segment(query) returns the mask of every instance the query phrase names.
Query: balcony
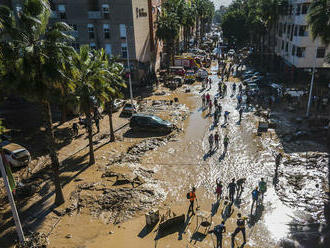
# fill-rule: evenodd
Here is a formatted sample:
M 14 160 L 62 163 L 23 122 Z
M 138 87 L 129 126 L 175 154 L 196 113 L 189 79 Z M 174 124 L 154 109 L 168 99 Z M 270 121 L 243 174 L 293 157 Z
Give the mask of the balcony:
M 88 11 L 88 18 L 91 19 L 100 19 L 102 18 L 101 11 Z

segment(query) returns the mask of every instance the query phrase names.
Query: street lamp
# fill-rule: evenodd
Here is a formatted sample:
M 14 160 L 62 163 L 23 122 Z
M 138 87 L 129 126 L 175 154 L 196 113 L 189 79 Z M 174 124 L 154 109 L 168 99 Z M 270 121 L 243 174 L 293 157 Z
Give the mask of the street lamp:
M 127 50 L 127 63 L 129 75 L 128 74 L 129 78 L 129 82 L 130 94 L 131 103 L 132 107 L 133 110 L 133 93 L 132 89 L 131 74 L 131 69 L 130 62 L 129 51 L 128 34 L 128 28 L 129 26 L 127 25 L 125 30 L 126 34 L 126 38 Z
M 309 117 L 310 112 L 310 108 L 312 96 L 312 93 L 314 81 L 316 63 L 317 53 L 318 43 L 316 43 L 316 50 L 314 59 L 314 63 L 312 71 L 311 83 L 310 86 L 309 97 L 307 106 L 306 117 Z

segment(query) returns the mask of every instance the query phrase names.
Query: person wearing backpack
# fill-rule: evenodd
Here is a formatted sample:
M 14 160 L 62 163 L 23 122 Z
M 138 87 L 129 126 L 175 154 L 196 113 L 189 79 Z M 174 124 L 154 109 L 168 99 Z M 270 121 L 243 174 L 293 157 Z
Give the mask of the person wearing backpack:
M 259 183 L 259 189 L 261 194 L 262 200 L 262 202 L 264 198 L 264 194 L 267 190 L 267 184 L 264 180 L 264 178 L 261 178 L 261 181 Z
M 195 215 L 194 209 L 194 205 L 195 199 L 197 202 L 196 192 L 195 194 L 196 189 L 197 188 L 193 187 L 191 192 L 187 193 L 187 199 L 189 199 L 190 203 L 188 211 L 188 215 L 191 211 L 193 216 L 194 215 Z
M 246 242 L 246 237 L 245 222 L 247 219 L 247 217 L 242 217 L 241 213 L 238 213 L 237 216 L 238 217 L 237 220 L 237 227 L 232 235 L 232 248 L 234 248 L 234 244 L 235 236 L 240 232 L 242 232 L 244 242 L 243 244 L 247 243 Z
M 258 200 L 260 191 L 259 193 L 258 188 L 257 186 L 252 192 L 252 200 L 251 213 L 252 213 L 255 202 L 256 204 L 256 208 L 258 205 Z
M 208 233 L 212 233 L 216 236 L 217 240 L 216 248 L 222 248 L 222 240 L 223 236 L 222 236 L 226 231 L 225 223 L 223 220 L 220 225 L 215 226 L 214 229 L 209 231 Z

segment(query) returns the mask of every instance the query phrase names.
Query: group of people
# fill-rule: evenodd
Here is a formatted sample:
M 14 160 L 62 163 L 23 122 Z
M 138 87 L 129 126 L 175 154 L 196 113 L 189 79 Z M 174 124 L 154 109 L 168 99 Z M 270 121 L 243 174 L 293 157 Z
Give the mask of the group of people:
M 227 187 L 228 191 L 228 195 L 224 199 L 224 209 L 222 212 L 222 219 L 221 224 L 215 226 L 209 233 L 213 233 L 216 237 L 217 241 L 217 248 L 222 248 L 222 244 L 223 234 L 226 233 L 226 228 L 225 223 L 227 219 L 231 216 L 234 211 L 232 208 L 232 206 L 235 200 L 235 193 L 237 201 L 239 199 L 243 191 L 243 186 L 246 181 L 246 178 L 241 178 L 236 181 L 234 177 Z M 237 227 L 231 235 L 231 242 L 233 248 L 234 246 L 235 238 L 241 231 L 243 238 L 243 244 L 247 243 L 246 242 L 246 230 L 245 226 L 248 219 L 248 217 L 242 216 L 242 214 L 238 212 L 236 223 Z M 260 181 L 257 186 L 252 192 L 252 201 L 251 216 L 254 204 L 260 204 L 264 197 L 264 195 L 267 189 L 267 184 L 263 177 Z M 187 193 L 187 198 L 189 199 L 190 203 L 188 211 L 188 216 L 191 212 L 195 216 L 194 206 L 195 200 L 198 204 L 196 193 L 196 189 L 197 188 L 193 187 L 191 192 Z M 219 203 L 222 197 L 223 191 L 223 185 L 219 177 L 216 181 L 216 190 L 217 202 Z M 261 201 L 259 200 L 261 196 Z

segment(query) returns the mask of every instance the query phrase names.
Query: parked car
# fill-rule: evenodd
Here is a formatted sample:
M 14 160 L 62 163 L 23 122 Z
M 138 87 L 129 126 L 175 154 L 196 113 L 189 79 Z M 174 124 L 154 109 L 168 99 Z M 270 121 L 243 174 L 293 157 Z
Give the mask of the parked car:
M 255 83 L 248 83 L 246 87 L 246 88 L 248 91 L 252 91 L 254 93 L 258 93 L 260 90 L 257 84 Z
M 130 128 L 134 130 L 141 131 L 149 131 L 166 132 L 170 132 L 172 131 L 174 126 L 171 122 L 167 121 L 164 120 L 157 116 L 145 114 L 135 114 L 131 117 L 130 122 Z
M 234 49 L 230 49 L 228 52 L 229 57 L 230 56 L 233 56 L 235 54 L 235 50 Z
M 129 117 L 133 115 L 131 114 L 137 113 L 137 107 L 134 103 L 133 105 L 130 103 L 126 103 L 123 108 L 121 112 L 120 117 Z
M 178 87 L 181 87 L 183 84 L 183 77 L 177 76 L 173 78 L 173 82 L 174 80 L 176 82 Z
M 187 70 L 185 76 L 185 83 L 190 84 L 194 83 L 195 81 L 195 72 L 192 70 Z
M 31 159 L 31 158 L 30 154 L 28 150 L 22 146 L 15 143 L 11 143 L 10 141 L 6 140 L 7 141 L 3 141 L 0 145 L 2 148 L 5 155 L 5 157 L 9 163 L 12 167 L 19 167 L 26 166 L 30 163 Z
M 185 72 L 185 71 L 184 67 L 180 66 L 172 66 L 170 68 L 169 66 L 169 71 L 172 75 L 173 74 L 181 76 L 184 76 Z
M 200 78 L 198 79 L 203 80 L 207 78 L 208 77 L 208 73 L 207 70 L 203 69 L 199 69 L 197 72 L 197 78 Z

